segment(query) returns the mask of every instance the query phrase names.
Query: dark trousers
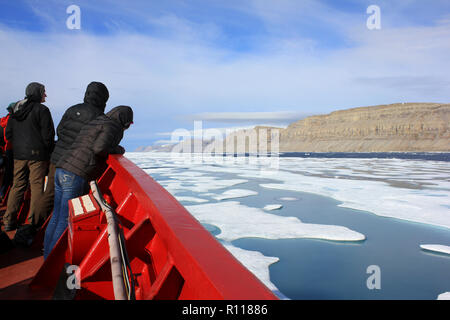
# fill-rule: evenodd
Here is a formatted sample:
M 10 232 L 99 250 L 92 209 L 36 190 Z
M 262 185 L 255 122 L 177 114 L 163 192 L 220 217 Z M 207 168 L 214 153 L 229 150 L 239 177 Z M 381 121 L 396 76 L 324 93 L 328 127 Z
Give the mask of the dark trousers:
M 38 226 L 41 226 L 50 215 L 53 210 L 54 203 L 55 185 L 54 187 L 55 179 L 55 171 L 56 169 L 54 164 L 50 162 L 48 170 L 46 186 L 45 187 L 43 195 L 39 202 L 37 206 L 38 210 L 39 217 Z
M 41 219 L 42 211 L 39 207 L 39 203 L 43 197 L 44 189 L 44 181 L 48 171 L 48 161 L 24 160 L 18 160 L 14 159 L 14 173 L 13 182 L 7 202 L 7 209 L 4 215 L 3 220 L 5 225 L 17 224 L 17 215 L 22 203 L 25 192 L 29 183 L 31 191 L 30 209 L 30 213 L 28 217 L 27 223 L 37 226 Z

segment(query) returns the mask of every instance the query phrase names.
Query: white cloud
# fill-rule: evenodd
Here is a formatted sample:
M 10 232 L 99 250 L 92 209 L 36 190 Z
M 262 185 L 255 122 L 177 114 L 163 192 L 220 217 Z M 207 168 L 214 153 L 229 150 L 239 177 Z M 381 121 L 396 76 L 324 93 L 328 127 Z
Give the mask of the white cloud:
M 276 123 L 288 123 L 299 120 L 312 114 L 306 114 L 301 112 L 285 111 L 281 111 L 277 112 L 210 112 L 195 114 L 185 117 L 192 121 L 207 121 L 214 122 L 237 123 L 242 122 L 261 123 L 262 121 Z
M 195 139 L 199 139 L 203 138 L 207 140 L 209 139 L 216 138 L 216 135 L 220 135 L 224 139 L 227 135 L 237 131 L 244 130 L 253 129 L 256 125 L 240 126 L 216 127 L 203 128 L 202 124 L 199 124 L 196 129 L 182 128 L 178 128 L 170 132 L 160 132 L 156 134 L 157 136 L 168 137 L 182 137 L 181 134 L 185 134 L 187 139 L 193 138 Z M 169 140 L 173 143 L 175 141 Z M 267 126 L 273 126 L 272 124 Z M 264 123 L 260 125 L 265 125 Z M 277 127 L 282 127 L 281 125 Z
M 84 30 L 80 32 L 51 32 L 43 33 L 12 30 L 0 24 L 0 42 L 4 49 L 0 51 L 0 103 L 6 108 L 9 102 L 22 98 L 26 85 L 33 80 L 45 83 L 48 94 L 48 104 L 54 114 L 55 124 L 68 106 L 82 101 L 86 85 L 91 81 L 103 81 L 111 91 L 108 107 L 120 104 L 130 104 L 135 110 L 136 119 L 132 134 L 125 135 L 136 140 L 163 130 L 171 131 L 173 127 L 162 128 L 163 122 L 173 118 L 199 116 L 204 120 L 239 122 L 247 118 L 263 122 L 287 119 L 288 114 L 317 114 L 349 107 L 406 101 L 429 101 L 446 102 L 450 101 L 449 74 L 450 24 L 443 18 L 434 25 L 395 27 L 386 22 L 381 31 L 370 31 L 365 28 L 365 12 L 361 18 L 328 7 L 315 1 L 293 2 L 250 1 L 243 4 L 235 2 L 220 5 L 235 8 L 262 19 L 269 30 L 269 34 L 254 36 L 262 43 L 255 50 L 241 51 L 212 42 L 223 37 L 221 26 L 214 23 L 195 22 L 170 12 L 148 17 L 148 23 L 172 31 L 163 37 L 139 33 L 130 30 L 103 35 L 90 34 Z M 321 47 L 317 42 L 327 40 L 310 38 L 296 32 L 285 32 L 298 18 L 305 25 L 308 16 L 316 23 L 330 24 L 349 43 L 336 47 Z M 151 123 L 158 123 L 159 129 L 153 129 Z

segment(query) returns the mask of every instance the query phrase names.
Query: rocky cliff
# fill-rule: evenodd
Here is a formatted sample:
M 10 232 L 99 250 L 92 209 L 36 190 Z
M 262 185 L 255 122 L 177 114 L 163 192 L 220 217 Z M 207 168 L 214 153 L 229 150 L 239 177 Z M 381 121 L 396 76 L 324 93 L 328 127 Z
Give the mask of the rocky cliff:
M 218 141 L 204 140 L 199 142 L 203 152 L 212 153 L 232 152 L 230 153 L 255 152 L 263 153 L 272 151 L 291 152 L 436 152 L 450 152 L 450 104 L 426 103 L 403 103 L 355 108 L 333 112 L 329 114 L 312 116 L 290 124 L 286 129 L 261 126 L 246 130 L 237 131 Z M 188 140 L 176 145 L 168 145 L 163 148 L 148 148 L 141 151 L 160 151 L 193 152 L 193 141 Z
M 362 107 L 333 112 L 329 114 L 309 117 L 291 124 L 287 128 L 280 131 L 280 151 L 319 152 L 360 152 L 421 151 L 450 151 L 450 104 L 422 103 L 405 103 L 401 104 L 382 105 L 369 107 Z
M 204 149 L 204 152 L 209 153 L 261 153 L 261 154 L 269 152 L 273 149 L 278 152 L 279 148 L 279 141 L 278 136 L 282 128 L 278 128 L 265 126 L 257 126 L 252 129 L 238 130 L 226 136 L 225 139 L 212 142 Z

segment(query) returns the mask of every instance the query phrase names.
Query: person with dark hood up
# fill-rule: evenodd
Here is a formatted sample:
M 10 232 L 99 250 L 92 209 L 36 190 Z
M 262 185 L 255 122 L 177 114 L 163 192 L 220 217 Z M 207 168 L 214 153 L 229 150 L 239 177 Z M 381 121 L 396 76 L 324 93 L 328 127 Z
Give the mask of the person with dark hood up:
M 48 217 L 52 213 L 54 202 L 54 192 L 55 166 L 61 157 L 67 152 L 74 141 L 77 137 L 82 127 L 90 121 L 103 114 L 109 97 L 109 92 L 107 88 L 103 83 L 94 81 L 89 84 L 86 89 L 83 103 L 76 104 L 68 108 L 64 114 L 57 128 L 58 139 L 50 160 L 47 186 L 44 194 L 39 206 L 43 212 L 44 216 Z
M 119 144 L 123 136 L 124 131 L 129 128 L 133 121 L 133 112 L 131 107 L 127 106 L 119 106 L 114 108 L 105 115 L 101 115 L 84 126 L 82 128 L 71 146 L 60 158 L 56 165 L 54 207 L 53 213 L 46 230 L 44 240 L 44 259 L 46 259 L 68 225 L 68 201 L 87 193 L 89 189 L 89 182 L 98 178 L 106 167 L 106 160 L 109 154 L 123 154 L 126 150 Z
M 41 103 L 45 102 L 46 94 L 44 85 L 36 82 L 32 82 L 27 86 L 25 99 L 17 102 L 14 106 L 5 131 L 5 138 L 12 143 L 14 163 L 13 183 L 10 192 L 7 203 L 7 209 L 4 215 L 5 230 L 9 231 L 17 228 L 17 214 L 22 202 L 29 181 L 31 191 L 30 212 L 27 223 L 32 226 L 36 226 L 41 218 L 38 209 L 38 200 L 42 197 L 44 189 L 44 182 L 48 169 L 48 162 L 54 146 L 54 140 L 55 132 L 52 117 L 49 109 Z

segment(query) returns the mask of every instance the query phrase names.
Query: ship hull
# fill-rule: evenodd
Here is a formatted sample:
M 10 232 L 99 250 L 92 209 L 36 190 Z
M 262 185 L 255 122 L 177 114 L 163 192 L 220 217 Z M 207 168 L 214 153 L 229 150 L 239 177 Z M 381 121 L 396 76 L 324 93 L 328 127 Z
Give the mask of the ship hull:
M 99 188 L 117 215 L 126 248 L 130 271 L 129 276 L 133 281 L 135 298 L 139 300 L 161 299 L 166 300 L 195 300 L 218 299 L 233 300 L 242 299 L 247 300 L 278 299 L 271 291 L 227 251 L 175 198 L 140 168 L 123 156 L 113 155 L 108 158 L 106 170 L 98 181 Z M 66 295 L 73 299 L 115 299 L 112 277 L 108 238 L 107 223 L 104 215 L 98 207 L 76 214 L 74 205 L 70 205 L 71 210 L 68 227 L 46 260 L 42 259 L 42 232 L 39 240 L 30 249 L 16 248 L 0 256 L 0 299 L 46 299 L 60 295 L 57 290 L 67 290 Z M 81 200 L 82 208 L 88 207 Z M 11 278 L 10 274 L 16 274 L 15 278 Z

